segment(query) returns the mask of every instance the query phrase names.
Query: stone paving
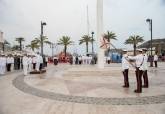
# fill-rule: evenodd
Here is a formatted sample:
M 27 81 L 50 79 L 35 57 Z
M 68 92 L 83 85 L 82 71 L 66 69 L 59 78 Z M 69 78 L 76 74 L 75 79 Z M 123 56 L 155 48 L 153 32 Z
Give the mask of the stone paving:
M 149 89 L 145 88 L 141 94 L 137 94 L 132 91 L 136 88 L 136 81 L 134 73 L 134 69 L 130 69 L 129 73 L 130 87 L 129 89 L 122 88 L 123 78 L 121 72 L 120 64 L 114 64 L 108 65 L 103 69 L 99 69 L 95 66 L 81 65 L 83 66 L 68 65 L 48 66 L 47 73 L 40 75 L 33 75 L 23 76 L 23 72 L 16 72 L 10 73 L 5 76 L 0 76 L 0 114 L 133 114 L 165 114 L 165 79 L 164 75 L 165 71 L 165 63 L 159 63 L 159 68 L 149 68 L 149 79 L 150 85 Z

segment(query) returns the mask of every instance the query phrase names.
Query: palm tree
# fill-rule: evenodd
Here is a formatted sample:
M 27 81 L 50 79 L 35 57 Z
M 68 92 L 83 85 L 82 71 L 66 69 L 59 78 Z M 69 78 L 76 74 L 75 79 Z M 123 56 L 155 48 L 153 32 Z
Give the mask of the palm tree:
M 93 39 L 92 41 L 92 37 L 89 36 L 89 35 L 85 35 L 81 37 L 83 38 L 79 40 L 79 45 L 80 45 L 84 43 L 86 44 L 86 53 L 88 53 L 88 47 L 89 43 L 93 43 L 91 42 L 95 40 Z
M 125 44 L 133 44 L 134 52 L 134 57 L 136 54 L 136 48 L 139 42 L 140 43 L 144 42 L 144 41 L 143 37 L 142 37 L 138 35 L 133 35 L 135 36 L 130 36 L 125 42 Z
M 45 36 L 43 36 L 42 41 L 43 39 L 43 43 L 50 45 L 51 45 L 51 42 L 47 40 L 49 39 Z M 32 41 L 35 42 L 40 46 L 41 44 L 41 39 L 40 38 L 36 38 Z
M 22 37 L 19 37 L 14 40 L 17 41 L 19 44 L 20 51 L 22 51 L 22 42 L 26 40 Z
M 10 46 L 10 44 L 6 39 L 2 45 L 3 52 L 4 50 L 5 52 L 5 48 L 7 45 Z
M 62 36 L 62 39 L 61 37 L 57 44 L 59 45 L 63 45 L 64 47 L 64 51 L 66 57 L 67 48 L 68 46 L 73 44 L 74 42 L 70 40 L 70 37 L 66 36 Z
M 30 44 L 25 47 L 27 47 L 31 48 L 34 52 L 35 49 L 39 49 L 40 45 L 34 40 L 32 40 Z
M 104 34 L 104 39 L 105 37 L 110 44 L 111 44 L 110 41 L 111 39 L 116 40 L 117 40 L 116 37 L 117 37 L 116 34 L 111 31 L 112 32 L 107 31 L 107 34 Z M 108 52 L 109 54 L 110 48 L 109 46 Z

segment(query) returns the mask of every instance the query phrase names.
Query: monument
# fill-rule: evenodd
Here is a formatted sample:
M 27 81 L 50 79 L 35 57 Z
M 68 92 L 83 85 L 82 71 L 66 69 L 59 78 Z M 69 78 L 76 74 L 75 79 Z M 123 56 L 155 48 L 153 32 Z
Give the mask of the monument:
M 98 52 L 98 67 L 99 69 L 103 69 L 104 67 L 104 49 L 103 49 L 100 47 L 101 43 L 100 41 L 102 37 L 103 33 L 103 0 L 97 0 L 97 36 L 99 49 Z

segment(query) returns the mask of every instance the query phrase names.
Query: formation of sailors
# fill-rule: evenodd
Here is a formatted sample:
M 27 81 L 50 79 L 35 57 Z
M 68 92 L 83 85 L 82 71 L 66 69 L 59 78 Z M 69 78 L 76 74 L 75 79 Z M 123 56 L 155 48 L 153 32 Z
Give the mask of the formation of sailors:
M 137 52 L 138 52 L 136 56 L 128 56 L 127 51 L 128 50 L 123 50 L 122 65 L 122 70 L 124 78 L 124 83 L 123 87 L 128 88 L 129 88 L 129 79 L 128 75 L 130 63 L 135 69 L 135 72 L 137 84 L 137 89 L 134 90 L 135 93 L 140 93 L 142 92 L 142 88 L 147 88 L 149 87 L 148 76 L 147 72 L 148 68 L 148 63 L 147 65 L 148 58 L 147 53 L 146 55 L 147 49 L 138 49 Z M 144 80 L 144 85 L 142 85 L 142 76 Z
M 14 55 L 10 54 L 8 55 L 0 54 L 0 74 L 3 75 L 7 72 L 9 72 L 13 70 L 23 70 L 24 74 L 25 75 L 26 75 L 30 72 L 34 70 L 39 71 L 44 67 L 42 66 L 46 67 L 48 62 L 48 57 L 44 57 L 44 58 L 38 53 L 39 54 L 32 55 L 28 54 L 20 55 L 21 54 Z

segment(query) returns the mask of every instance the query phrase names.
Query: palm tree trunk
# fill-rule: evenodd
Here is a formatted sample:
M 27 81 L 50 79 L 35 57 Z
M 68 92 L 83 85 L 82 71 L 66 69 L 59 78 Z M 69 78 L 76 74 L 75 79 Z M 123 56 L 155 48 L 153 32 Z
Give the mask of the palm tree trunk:
M 86 43 L 86 53 L 88 53 L 88 43 Z
M 66 58 L 66 53 L 67 47 L 65 44 L 64 49 L 65 56 Z
M 136 45 L 135 43 L 133 49 L 134 47 L 134 56 L 136 56 Z
M 22 51 L 22 41 L 20 39 L 20 51 Z
M 110 38 L 108 38 L 109 45 L 108 52 L 108 56 L 110 52 Z

